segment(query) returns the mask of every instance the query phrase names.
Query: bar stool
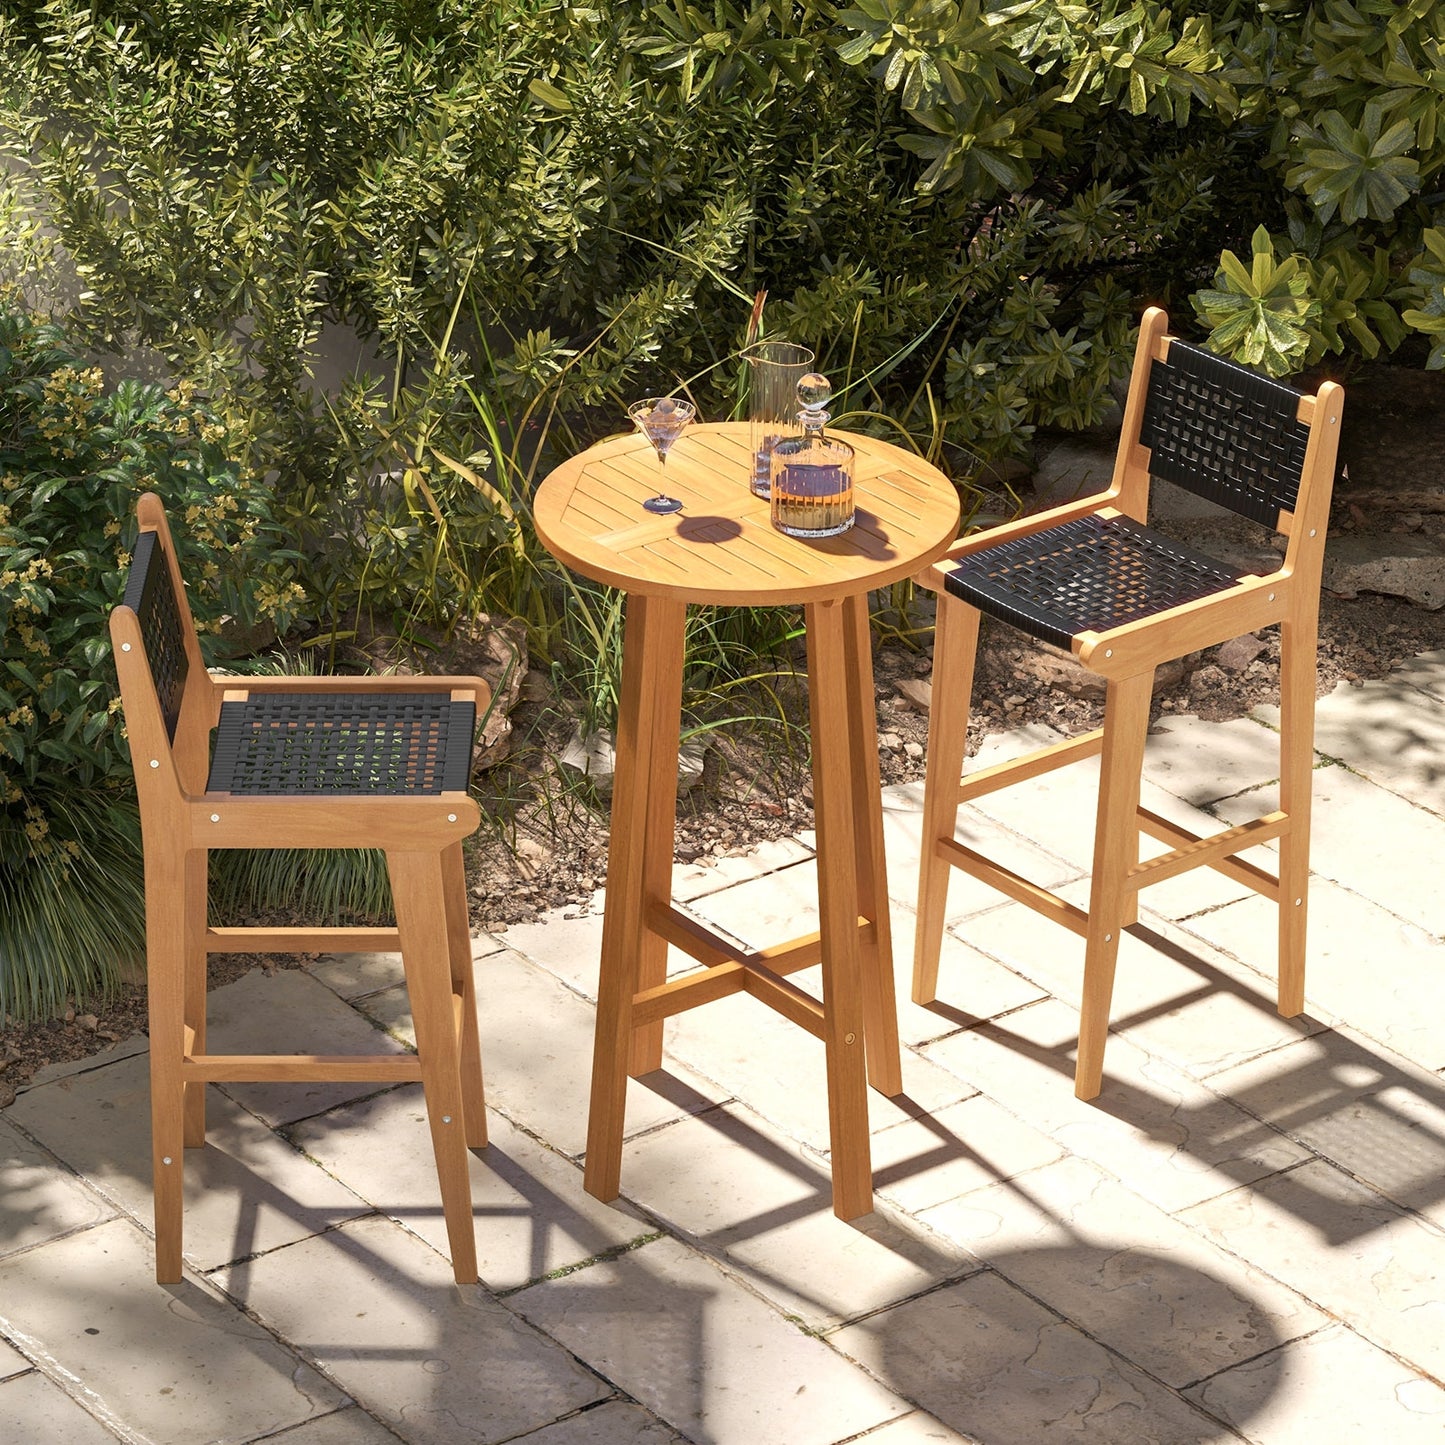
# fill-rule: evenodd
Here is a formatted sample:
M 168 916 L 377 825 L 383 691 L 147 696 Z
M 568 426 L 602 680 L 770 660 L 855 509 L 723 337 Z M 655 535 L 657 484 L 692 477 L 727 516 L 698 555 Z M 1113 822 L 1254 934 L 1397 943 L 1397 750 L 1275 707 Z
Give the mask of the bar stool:
M 1083 995 L 1075 1090 L 1083 1100 L 1099 1094 L 1120 930 L 1136 921 L 1139 890 L 1206 863 L 1278 904 L 1278 1009 L 1287 1018 L 1303 1011 L 1313 726 L 1320 582 L 1344 391 L 1331 381 L 1309 396 L 1169 336 L 1165 312 L 1151 307 L 1142 321 L 1113 479 L 1108 491 L 967 537 L 922 577 L 939 594 L 912 998 L 923 1005 L 936 999 L 949 867 L 960 868 L 1086 938 Z M 1275 623 L 1282 627 L 1280 807 L 1266 815 L 1203 839 L 1138 805 L 1155 667 L 1161 663 Z M 1107 681 L 1104 727 L 960 779 L 981 612 L 1072 652 L 1077 662 Z M 961 803 L 1096 754 L 1101 766 L 1089 907 L 1081 909 L 955 841 L 956 812 Z M 1212 500 L 1288 538 L 1283 564 L 1269 575 L 1248 575 L 1145 527 L 1151 473 Z M 1274 876 L 1236 855 L 1277 837 L 1280 869 Z M 1170 852 L 1139 862 L 1141 832 L 1171 845 Z
M 456 1281 L 478 1280 L 467 1151 L 487 1142 L 461 841 L 479 827 L 479 810 L 466 791 L 476 719 L 491 693 L 480 678 L 210 677 L 204 665 L 160 498 L 146 494 L 138 502 L 139 533 L 122 602 L 111 614 L 110 629 L 137 786 L 143 835 L 157 1281 L 168 1284 L 181 1278 L 183 1148 L 204 1144 L 206 1083 L 310 1080 L 395 1082 L 422 1080 Z M 327 949 L 401 951 L 417 1039 L 416 1055 L 219 1055 L 206 1052 L 206 958 L 215 951 L 309 952 Z M 206 905 L 209 849 L 256 848 L 384 848 L 395 904 L 396 928 L 243 928 L 210 926 Z

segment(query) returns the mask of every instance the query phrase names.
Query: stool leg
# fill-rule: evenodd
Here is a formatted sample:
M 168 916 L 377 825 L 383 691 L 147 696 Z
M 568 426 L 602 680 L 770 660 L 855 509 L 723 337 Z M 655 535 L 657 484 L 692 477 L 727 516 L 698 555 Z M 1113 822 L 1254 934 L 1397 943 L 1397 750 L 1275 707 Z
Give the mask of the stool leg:
M 456 1283 L 475 1283 L 478 1278 L 461 1074 L 461 1057 L 456 1021 L 457 1001 L 452 988 L 443 863 L 437 853 L 387 852 L 387 859 L 430 1127 Z
M 853 785 L 848 773 L 847 683 L 843 609 L 837 602 L 806 606 L 810 723 L 812 734 L 815 821 L 817 830 L 824 1022 L 834 1214 L 851 1221 L 873 1209 L 867 1096 L 865 1026 L 858 927 L 858 870 L 854 854 Z
M 182 1274 L 183 1169 L 188 1089 L 181 1072 L 187 1020 L 187 977 L 194 955 L 195 922 L 187 913 L 205 882 L 205 852 L 189 853 L 148 838 L 145 858 L 147 985 L 152 1162 L 157 1281 L 162 1284 L 179 1282 Z
M 458 841 L 442 853 L 443 887 L 446 898 L 448 945 L 453 992 L 461 998 L 460 1067 L 467 1146 L 482 1149 L 487 1143 L 485 1101 L 471 943 L 462 844 Z
M 207 955 L 204 935 L 208 920 L 208 851 L 198 850 L 189 856 L 186 869 L 185 934 L 185 1023 L 193 1030 L 192 1053 L 204 1054 L 206 1046 L 207 993 Z M 184 1143 L 187 1148 L 204 1146 L 206 1131 L 206 1085 L 201 1081 L 184 1085 Z
M 1286 621 L 1281 624 L 1281 707 L 1280 744 L 1281 764 L 1280 809 L 1289 816 L 1289 830 L 1281 837 L 1279 857 L 1278 1012 L 1290 1018 L 1304 1011 L 1304 997 L 1313 767 L 1313 745 L 1316 679 L 1317 618 L 1298 622 Z
M 1128 873 L 1139 861 L 1137 811 L 1153 681 L 1152 671 L 1108 683 L 1086 947 L 1075 1094 L 1084 1101 L 1096 1097 L 1102 1086 L 1102 1067 L 1121 929 L 1134 913 L 1136 892 L 1127 886 Z
M 919 882 L 913 968 L 912 999 L 924 1006 L 935 1000 L 951 864 L 938 854 L 938 841 L 953 838 L 957 822 L 959 783 L 963 765 L 980 618 L 976 608 L 940 594 L 937 603 L 933 672 L 934 696 L 930 711 L 920 849 Z
M 584 1179 L 585 1190 L 605 1202 L 618 1197 L 627 1082 L 630 1064 L 649 1061 L 636 1056 L 655 1047 L 652 1035 L 634 1047 L 631 1003 L 640 986 L 643 965 L 645 889 L 649 866 L 648 826 L 653 816 L 654 756 L 660 729 L 676 727 L 677 703 L 663 719 L 664 698 L 679 697 L 685 604 L 635 593 L 628 597 L 604 919 Z M 675 796 L 675 755 L 671 788 L 662 791 Z M 673 822 L 667 819 L 668 856 Z
M 873 923 L 873 941 L 862 946 L 862 967 L 868 1077 L 870 1085 L 890 1098 L 903 1091 L 894 982 L 891 925 L 881 807 L 881 791 L 869 616 L 866 593 L 847 597 L 843 602 L 850 774 L 859 914 Z

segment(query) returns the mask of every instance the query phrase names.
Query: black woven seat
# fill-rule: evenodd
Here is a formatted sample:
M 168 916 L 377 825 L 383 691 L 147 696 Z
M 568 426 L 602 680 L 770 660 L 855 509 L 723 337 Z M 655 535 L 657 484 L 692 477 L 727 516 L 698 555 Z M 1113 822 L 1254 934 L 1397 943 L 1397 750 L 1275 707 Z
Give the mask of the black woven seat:
M 949 592 L 985 612 L 1063 648 L 1075 635 L 1088 631 L 1102 631 L 1211 594 L 1238 580 L 1239 573 L 1201 553 L 1191 550 L 1125 518 L 1089 516 L 997 546 L 961 560 L 944 579 Z
M 300 693 L 254 694 L 246 699 L 222 704 L 207 791 L 252 795 L 416 796 L 466 790 L 476 710 L 472 701 L 453 701 L 447 694 Z

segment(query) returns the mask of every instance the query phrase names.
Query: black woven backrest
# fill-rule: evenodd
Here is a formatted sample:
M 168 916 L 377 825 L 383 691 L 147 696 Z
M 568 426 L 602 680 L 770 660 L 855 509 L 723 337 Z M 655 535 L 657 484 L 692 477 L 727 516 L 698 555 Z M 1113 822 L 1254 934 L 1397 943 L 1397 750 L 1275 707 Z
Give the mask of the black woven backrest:
M 174 742 L 188 670 L 188 660 L 181 618 L 164 552 L 154 531 L 143 531 L 137 538 L 122 604 L 136 613 L 147 658 L 169 737 Z
M 1151 449 L 1150 475 L 1168 480 L 1253 520 L 1274 527 L 1280 511 L 1294 512 L 1310 428 L 1295 418 L 1301 393 L 1237 364 L 1174 339 L 1166 361 L 1152 364 L 1140 441 Z

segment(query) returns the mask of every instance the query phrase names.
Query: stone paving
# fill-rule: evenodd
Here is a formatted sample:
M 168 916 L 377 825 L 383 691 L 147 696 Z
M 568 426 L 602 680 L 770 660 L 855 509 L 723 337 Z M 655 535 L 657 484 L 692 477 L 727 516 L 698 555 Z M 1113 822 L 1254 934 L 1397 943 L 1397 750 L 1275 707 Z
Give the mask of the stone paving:
M 906 1095 L 871 1099 L 877 1209 L 850 1226 L 831 1216 L 821 1046 L 742 995 L 672 1021 L 665 1070 L 630 1086 L 622 1200 L 604 1207 L 580 1188 L 601 904 L 475 941 L 492 1143 L 471 1164 L 483 1286 L 453 1286 L 418 1088 L 230 1086 L 213 1090 L 207 1147 L 187 1154 L 186 1278 L 173 1289 L 152 1282 L 144 1039 L 38 1078 L 0 1118 L 0 1439 L 9 1445 L 278 1440 L 288 1445 L 517 1441 L 532 1445 L 905 1445 L 968 1440 L 984 1445 L 1425 1442 L 1445 1440 L 1445 710 L 1445 651 L 1320 703 L 1308 1014 L 1286 1022 L 1273 1011 L 1273 910 L 1214 873 L 1153 889 L 1122 951 L 1103 1095 L 1083 1105 L 1070 1087 L 1082 943 L 960 876 L 954 883 L 937 1006 L 907 1000 L 920 787 L 885 792 Z M 255 973 L 212 995 L 217 1047 L 285 1049 L 302 1018 L 330 1037 L 326 1051 L 412 1041 L 397 958 L 327 957 L 306 972 Z M 1271 717 L 1220 724 L 1171 717 L 1150 741 L 1145 802 L 1173 816 L 1234 820 L 1275 786 Z M 675 870 L 678 897 L 749 943 L 795 934 L 814 909 L 810 838 Z M 1042 881 L 1077 889 L 1090 856 L 1090 780 L 1081 774 L 964 812 L 959 836 L 984 838 Z M 990 753 L 1029 745 L 1027 731 L 990 740 Z

